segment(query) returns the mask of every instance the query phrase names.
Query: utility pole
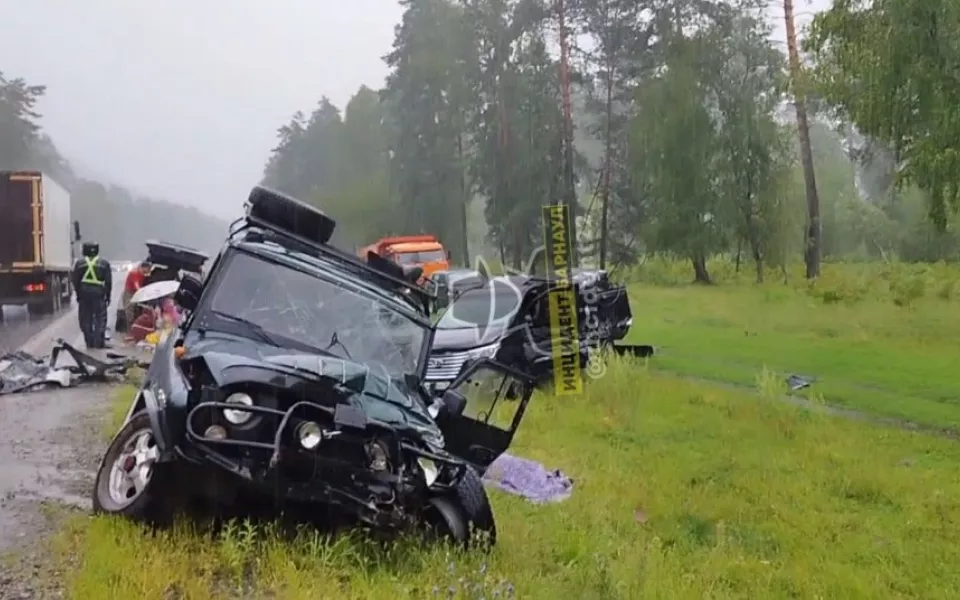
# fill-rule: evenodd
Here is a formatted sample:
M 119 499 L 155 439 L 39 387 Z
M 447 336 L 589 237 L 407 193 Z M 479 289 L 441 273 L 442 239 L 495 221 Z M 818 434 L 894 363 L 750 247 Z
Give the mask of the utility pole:
M 562 101 L 563 129 L 563 197 L 562 202 L 568 206 L 569 215 L 570 255 L 574 267 L 578 265 L 577 230 L 576 223 L 577 205 L 573 159 L 573 129 L 570 86 L 568 33 L 566 26 L 565 0 L 557 0 L 559 28 L 560 56 L 559 72 Z
M 810 141 L 807 110 L 801 75 L 801 70 L 795 25 L 793 0 L 783 0 L 783 4 L 790 71 L 793 90 L 797 124 L 804 178 L 807 203 L 807 225 L 805 236 L 804 258 L 806 267 L 806 279 L 816 279 L 820 274 L 821 244 L 821 230 L 820 209 Z

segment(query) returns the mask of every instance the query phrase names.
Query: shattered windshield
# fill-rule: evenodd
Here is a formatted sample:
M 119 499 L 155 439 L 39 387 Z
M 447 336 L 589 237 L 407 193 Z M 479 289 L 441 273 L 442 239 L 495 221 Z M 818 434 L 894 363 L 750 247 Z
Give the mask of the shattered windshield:
M 265 261 L 244 253 L 237 252 L 219 284 L 208 309 L 225 321 L 235 321 L 248 328 L 263 341 L 282 346 L 306 346 L 397 376 L 418 372 L 422 348 L 428 339 L 428 328 L 357 289 L 341 286 L 289 267 Z

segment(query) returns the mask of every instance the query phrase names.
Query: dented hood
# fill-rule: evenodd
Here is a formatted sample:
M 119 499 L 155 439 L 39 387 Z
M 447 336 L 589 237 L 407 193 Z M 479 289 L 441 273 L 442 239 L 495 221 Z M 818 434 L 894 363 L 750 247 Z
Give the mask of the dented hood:
M 438 427 L 430 416 L 418 390 L 410 389 L 402 379 L 355 362 L 327 354 L 302 352 L 287 348 L 279 348 L 228 335 L 208 333 L 204 338 L 189 344 L 188 358 L 202 356 L 218 386 L 223 387 L 242 382 L 258 382 L 281 388 L 289 388 L 299 385 L 303 380 L 326 381 L 339 385 L 350 393 L 350 403 L 364 411 L 369 418 L 386 423 L 398 429 L 415 432 L 434 448 L 443 448 L 443 438 Z

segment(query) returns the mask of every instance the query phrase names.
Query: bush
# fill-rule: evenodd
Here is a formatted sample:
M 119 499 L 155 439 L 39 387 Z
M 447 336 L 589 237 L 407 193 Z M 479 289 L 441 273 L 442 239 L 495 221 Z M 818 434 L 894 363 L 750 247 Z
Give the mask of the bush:
M 941 301 L 951 302 L 957 300 L 960 287 L 960 267 L 943 262 L 933 263 L 879 262 L 829 262 L 822 265 L 821 277 L 813 281 L 805 280 L 805 266 L 799 260 L 785 269 L 768 268 L 765 273 L 766 297 L 772 300 L 782 297 L 783 290 L 804 294 L 824 304 L 841 304 L 852 305 L 867 300 L 890 302 L 898 307 L 909 308 L 930 295 Z M 622 268 L 614 274 L 616 279 L 625 283 L 641 283 L 660 286 L 677 286 L 690 284 L 693 279 L 690 261 L 664 256 L 650 256 L 628 268 Z M 719 285 L 756 285 L 753 265 L 749 262 L 742 263 L 738 272 L 734 261 L 725 256 L 717 256 L 708 261 L 708 270 L 714 282 Z

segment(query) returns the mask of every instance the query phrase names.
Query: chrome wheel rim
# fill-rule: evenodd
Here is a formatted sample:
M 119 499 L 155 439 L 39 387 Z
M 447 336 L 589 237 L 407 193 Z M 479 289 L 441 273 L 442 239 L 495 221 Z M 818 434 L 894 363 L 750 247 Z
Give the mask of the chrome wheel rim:
M 108 490 L 111 500 L 121 508 L 128 506 L 143 494 L 153 476 L 154 466 L 159 455 L 159 451 L 152 432 L 149 428 L 144 428 L 131 435 L 115 459 L 111 468 Z

